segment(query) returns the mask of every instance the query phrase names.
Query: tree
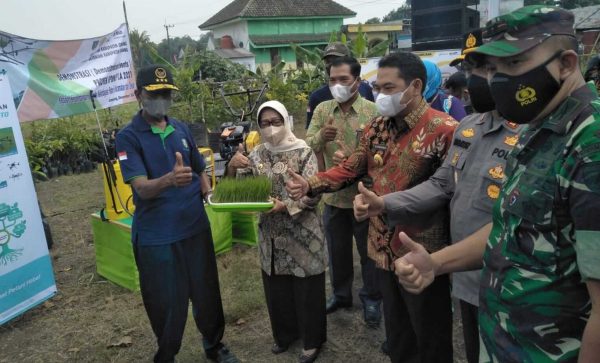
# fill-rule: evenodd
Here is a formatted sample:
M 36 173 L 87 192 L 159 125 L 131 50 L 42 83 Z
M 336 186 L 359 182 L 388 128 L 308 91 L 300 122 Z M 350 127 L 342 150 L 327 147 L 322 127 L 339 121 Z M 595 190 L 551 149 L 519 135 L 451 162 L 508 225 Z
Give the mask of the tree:
M 382 22 L 388 22 L 397 20 L 410 19 L 411 17 L 411 0 L 406 0 L 404 5 L 401 6 L 395 10 L 393 10 L 382 18 Z
M 145 31 L 140 32 L 136 29 L 130 30 L 129 37 L 131 50 L 134 64 L 137 68 L 141 68 L 143 65 L 147 64 L 146 60 L 149 49 L 153 47 L 153 44 L 150 40 L 148 33 Z
M 372 18 L 371 18 L 367 20 L 366 20 L 365 24 L 376 24 L 381 23 L 381 21 L 378 17 L 374 17 Z
M 170 39 L 170 43 L 167 39 L 163 39 L 157 46 L 157 50 L 161 57 L 165 59 L 169 60 L 169 62 L 174 63 L 174 55 L 175 57 L 179 54 L 180 50 L 183 50 L 189 47 L 193 49 L 198 49 L 198 42 L 193 39 L 190 36 L 186 35 L 182 37 L 175 37 Z

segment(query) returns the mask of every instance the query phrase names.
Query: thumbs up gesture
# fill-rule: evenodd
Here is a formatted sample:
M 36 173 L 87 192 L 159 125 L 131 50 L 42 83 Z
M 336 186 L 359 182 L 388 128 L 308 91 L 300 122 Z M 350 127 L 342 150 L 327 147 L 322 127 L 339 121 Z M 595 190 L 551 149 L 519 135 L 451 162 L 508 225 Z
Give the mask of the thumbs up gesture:
M 348 157 L 352 152 L 348 147 L 339 140 L 334 141 L 338 147 L 338 151 L 337 149 L 332 156 L 332 160 L 335 165 L 339 164 L 346 160 Z
M 308 182 L 301 176 L 296 173 L 292 170 L 288 168 L 288 175 L 289 177 L 286 183 L 286 190 L 288 194 L 292 200 L 298 200 L 305 196 L 308 192 L 310 188 Z
M 325 142 L 329 142 L 335 140 L 338 130 L 335 126 L 333 126 L 334 119 L 333 115 L 330 115 L 326 124 L 322 127 L 321 131 L 321 135 L 323 139 Z
M 180 187 L 185 186 L 191 183 L 192 179 L 192 171 L 191 167 L 184 165 L 183 160 L 181 153 L 175 152 L 176 162 L 173 168 L 172 173 L 171 184 L 176 187 Z
M 231 159 L 228 165 L 228 168 L 234 169 L 247 168 L 249 165 L 249 159 L 243 154 L 245 150 L 243 144 L 239 143 L 237 151 Z
M 423 246 L 409 238 L 404 232 L 400 232 L 399 237 L 403 245 L 411 251 L 395 261 L 394 265 L 395 273 L 403 287 L 408 291 L 414 294 L 419 294 L 428 286 L 433 282 L 437 271 L 439 267 L 428 253 Z
M 359 182 L 358 187 L 359 194 L 356 195 L 353 202 L 354 214 L 357 221 L 362 221 L 367 219 L 371 217 L 374 217 L 383 213 L 385 206 L 383 198 L 379 196 L 365 187 L 362 182 Z

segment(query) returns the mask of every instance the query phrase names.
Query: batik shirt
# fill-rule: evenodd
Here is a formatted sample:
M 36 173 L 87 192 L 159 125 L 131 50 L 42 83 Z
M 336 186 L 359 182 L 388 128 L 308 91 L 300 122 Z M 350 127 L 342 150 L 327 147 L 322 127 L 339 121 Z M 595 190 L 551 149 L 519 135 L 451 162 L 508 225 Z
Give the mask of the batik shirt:
M 352 105 L 347 113 L 343 113 L 337 101 L 333 100 L 326 101 L 319 104 L 315 110 L 311 124 L 307 132 L 306 141 L 308 145 L 312 147 L 314 151 L 323 153 L 326 170 L 334 166 L 332 156 L 340 147 L 334 142 L 325 142 L 322 137 L 321 132 L 321 128 L 327 123 L 330 115 L 334 117 L 333 126 L 338 127 L 338 133 L 336 137 L 336 141 L 340 142 L 345 148 L 351 152 L 357 148 L 359 140 L 365 126 L 378 115 L 377 108 L 375 104 L 359 96 Z M 323 201 L 327 204 L 336 207 L 349 209 L 353 208 L 353 199 L 358 192 L 357 183 L 355 183 L 339 191 L 332 193 L 327 193 L 323 195 Z
M 416 109 L 399 122 L 389 118 L 377 117 L 365 128 L 357 150 L 343 163 L 308 179 L 312 194 L 335 191 L 352 184 L 361 177 L 368 176 L 371 181 L 372 190 L 379 195 L 386 194 L 407 189 L 428 179 L 442 163 L 450 146 L 452 138 L 457 122 L 445 113 L 433 109 L 423 100 Z M 432 226 L 428 228 L 416 228 L 410 225 L 398 225 L 395 231 L 388 228 L 383 216 L 371 218 L 369 223 L 368 256 L 375 261 L 377 267 L 389 270 L 394 260 L 408 252 L 399 241 L 397 231 L 404 231 L 432 252 L 442 248 L 449 240 L 447 208 L 441 208 L 436 214 L 432 214 Z
M 537 126 L 525 129 L 507 161 L 506 174 L 507 178 L 493 212 L 493 226 L 484 256 L 484 264 L 480 294 L 480 330 L 483 341 L 482 356 L 484 362 L 576 362 L 584 329 L 590 314 L 591 304 L 585 281 L 591 279 L 600 280 L 600 164 L 600 103 L 596 94 L 585 86 L 575 92 Z
M 273 153 L 261 144 L 250 153 L 249 157 L 253 174 L 268 176 L 272 181 L 272 196 L 281 200 L 286 206 L 287 210 L 283 212 L 269 213 L 261 213 L 259 224 L 259 250 L 261 266 L 265 273 L 279 275 L 292 275 L 298 277 L 305 277 L 319 274 L 324 272 L 328 260 L 321 220 L 316 209 L 319 198 L 303 198 L 299 201 L 294 201 L 289 198 L 285 188 L 285 183 L 288 177 L 287 171 L 289 167 L 295 172 L 307 178 L 316 174 L 317 170 L 316 158 L 311 148 L 306 147 L 284 152 Z

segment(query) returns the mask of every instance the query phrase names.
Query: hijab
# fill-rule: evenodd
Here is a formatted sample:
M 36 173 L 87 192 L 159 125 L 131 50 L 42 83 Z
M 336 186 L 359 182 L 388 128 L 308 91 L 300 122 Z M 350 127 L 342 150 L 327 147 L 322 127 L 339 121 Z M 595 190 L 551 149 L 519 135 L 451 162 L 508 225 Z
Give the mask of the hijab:
M 284 121 L 283 129 L 279 131 L 275 134 L 267 135 L 269 127 L 272 131 L 273 125 L 263 129 L 259 127 L 262 142 L 268 150 L 274 153 L 279 153 L 307 147 L 306 141 L 296 138 L 291 129 L 291 125 L 288 112 L 284 105 L 278 101 L 269 101 L 262 104 L 259 108 L 257 114 L 257 119 L 260 119 L 261 112 L 266 109 L 271 109 L 277 112 L 281 116 Z M 270 142 L 266 140 L 271 139 Z
M 437 65 L 431 61 L 427 60 L 423 60 L 426 70 L 427 81 L 424 93 L 424 97 L 429 103 L 437 93 L 442 83 L 442 76 L 441 71 Z

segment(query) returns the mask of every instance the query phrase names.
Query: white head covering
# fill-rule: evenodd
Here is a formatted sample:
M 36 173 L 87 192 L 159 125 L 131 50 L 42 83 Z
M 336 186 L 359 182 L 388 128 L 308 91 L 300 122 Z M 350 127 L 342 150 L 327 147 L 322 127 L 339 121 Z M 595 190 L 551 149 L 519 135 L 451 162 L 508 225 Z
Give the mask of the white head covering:
M 257 114 L 257 118 L 258 120 L 263 109 L 269 108 L 274 110 L 281 115 L 284 121 L 284 125 L 286 134 L 285 135 L 278 144 L 274 145 L 266 140 L 263 134 L 263 129 L 259 127 L 259 129 L 263 143 L 268 150 L 272 152 L 284 152 L 302 148 L 308 147 L 304 140 L 299 139 L 292 133 L 288 112 L 284 105 L 278 101 L 269 101 L 262 104 L 259 108 Z

